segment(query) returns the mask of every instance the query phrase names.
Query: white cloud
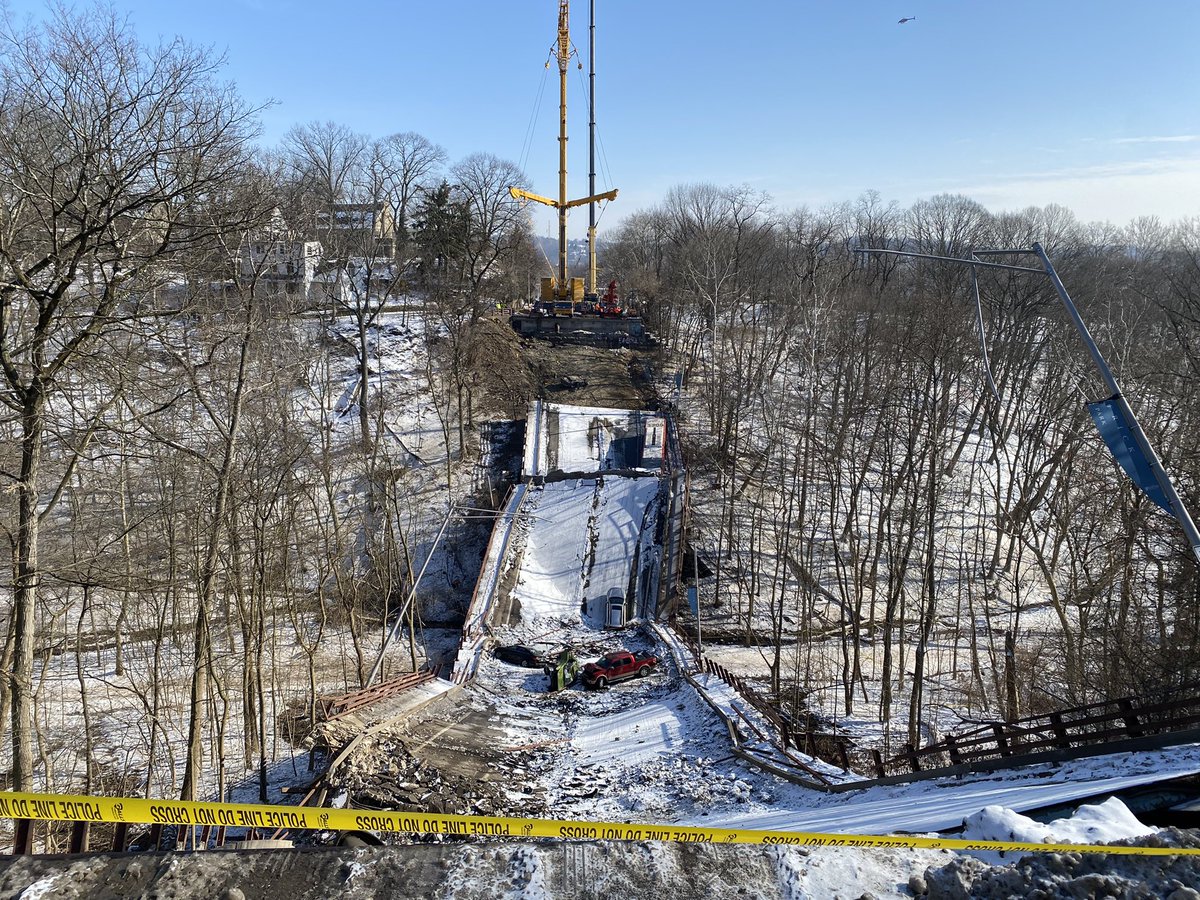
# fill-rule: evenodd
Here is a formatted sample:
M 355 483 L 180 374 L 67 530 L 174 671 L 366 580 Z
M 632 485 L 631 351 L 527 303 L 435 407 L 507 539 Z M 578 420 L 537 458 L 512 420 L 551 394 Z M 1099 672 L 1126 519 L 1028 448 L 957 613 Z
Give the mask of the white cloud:
M 1145 160 L 1010 174 L 975 183 L 956 186 L 954 190 L 976 199 L 992 210 L 1059 204 L 1070 207 L 1081 220 L 1105 220 L 1120 224 L 1141 216 L 1152 215 L 1169 220 L 1196 214 L 1196 197 L 1200 196 L 1200 160 L 1188 156 L 1167 159 Z
M 1119 144 L 1171 143 L 1191 143 L 1200 141 L 1200 135 L 1173 135 L 1171 136 L 1145 136 L 1115 139 L 1113 142 Z

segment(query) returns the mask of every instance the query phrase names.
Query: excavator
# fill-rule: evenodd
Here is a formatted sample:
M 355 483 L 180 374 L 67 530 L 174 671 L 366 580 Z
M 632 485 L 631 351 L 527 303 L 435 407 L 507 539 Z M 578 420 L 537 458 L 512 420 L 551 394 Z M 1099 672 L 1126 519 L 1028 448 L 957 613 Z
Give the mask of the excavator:
M 591 54 L 589 94 L 591 117 L 589 130 L 590 154 L 589 196 L 573 200 L 567 200 L 567 71 L 572 52 L 569 30 L 569 0 L 560 0 L 557 38 L 553 53 L 558 65 L 560 85 L 559 174 L 559 195 L 557 200 L 536 194 L 517 187 L 510 187 L 509 192 L 515 199 L 539 203 L 556 209 L 558 213 L 558 234 L 559 256 L 556 274 L 541 279 L 540 306 L 558 316 L 571 316 L 581 307 L 595 308 L 599 301 L 596 290 L 596 227 L 595 206 L 596 202 L 616 200 L 618 190 L 597 193 L 595 187 L 595 36 L 593 0 L 590 33 Z M 589 205 L 589 278 L 586 292 L 583 278 L 568 278 L 567 210 L 585 204 Z
M 609 284 L 603 296 L 599 302 L 597 310 L 601 317 L 616 318 L 625 315 L 625 309 L 619 298 L 617 280 L 612 280 Z

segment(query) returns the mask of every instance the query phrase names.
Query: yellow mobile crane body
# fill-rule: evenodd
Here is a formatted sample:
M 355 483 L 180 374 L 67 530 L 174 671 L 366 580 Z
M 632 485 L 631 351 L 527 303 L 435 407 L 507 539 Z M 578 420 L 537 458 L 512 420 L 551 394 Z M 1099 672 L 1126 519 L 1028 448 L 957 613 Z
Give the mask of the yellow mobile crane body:
M 567 212 L 570 208 L 594 203 L 601 200 L 615 200 L 617 189 L 575 200 L 567 200 L 567 74 L 571 50 L 569 28 L 569 0 L 560 0 L 557 38 L 554 53 L 558 65 L 560 82 L 559 175 L 559 198 L 555 200 L 513 186 L 508 189 L 515 199 L 536 202 L 555 208 L 558 212 L 559 259 L 557 277 L 542 278 L 541 296 L 542 302 L 552 302 L 555 315 L 572 315 L 576 305 L 584 299 L 583 278 L 568 278 Z M 595 294 L 594 227 L 589 229 L 590 271 L 592 280 L 591 291 Z

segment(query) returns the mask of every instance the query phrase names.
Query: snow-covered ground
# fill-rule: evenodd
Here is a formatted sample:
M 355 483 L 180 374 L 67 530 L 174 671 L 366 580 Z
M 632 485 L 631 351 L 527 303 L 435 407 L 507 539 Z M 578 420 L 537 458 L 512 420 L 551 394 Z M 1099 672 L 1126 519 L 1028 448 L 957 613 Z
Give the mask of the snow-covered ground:
M 604 598 L 613 587 L 629 593 L 639 590 L 634 567 L 635 561 L 642 560 L 641 573 L 646 571 L 651 558 L 659 484 L 658 479 L 608 476 L 564 480 L 530 488 L 517 520 L 520 537 L 512 543 L 511 567 L 515 567 L 515 583 L 510 593 L 526 632 L 537 633 L 542 629 L 578 623 L 594 629 L 604 624 Z
M 588 692 L 577 686 L 556 695 L 546 693 L 547 677 L 486 658 L 477 683 L 465 690 L 484 690 L 504 723 L 512 747 L 538 747 L 539 759 L 521 790 L 542 796 L 548 804 L 544 816 L 566 819 L 854 834 L 930 833 L 961 830 L 978 839 L 1100 843 L 1153 833 L 1116 800 L 1043 824 L 1022 815 L 1022 811 L 1064 806 L 1163 779 L 1200 773 L 1200 746 L 1096 758 L 996 774 L 836 793 L 811 790 L 783 780 L 734 757 L 729 734 L 710 707 L 670 663 L 647 680 L 622 684 L 602 692 Z M 772 856 L 782 882 L 792 878 L 797 890 L 788 897 L 829 896 L 852 887 L 883 897 L 910 896 L 908 881 L 959 856 L 941 851 L 824 849 Z M 654 640 L 645 632 L 625 634 L 624 644 L 639 647 Z
M 332 586 L 330 559 L 343 564 L 344 584 L 358 587 L 364 579 L 362 559 L 379 523 L 366 513 L 367 478 L 360 448 L 359 385 L 353 346 L 357 332 L 347 319 L 325 323 L 307 319 L 297 325 L 296 341 L 327 346 L 327 352 L 306 358 L 308 380 L 289 388 L 290 414 L 312 454 L 289 462 L 312 487 L 293 523 L 297 545 L 276 547 L 290 567 L 282 588 L 261 598 L 264 644 L 256 658 L 246 646 L 242 629 L 246 587 L 223 572 L 212 618 L 214 687 L 207 720 L 202 795 L 257 799 L 258 750 L 246 736 L 247 679 L 256 667 L 263 679 L 262 731 L 265 735 L 270 799 L 279 800 L 281 786 L 311 779 L 305 751 L 291 745 L 288 721 L 307 708 L 311 680 L 318 694 L 335 694 L 359 686 L 358 657 L 368 672 L 381 651 L 382 629 L 360 623 L 355 635 L 348 626 L 342 585 Z M 186 743 L 194 646 L 191 586 L 182 595 L 157 588 L 138 595 L 95 590 L 83 605 L 85 594 L 47 590 L 42 597 L 47 619 L 39 640 L 54 651 L 40 655 L 36 669 L 38 753 L 47 784 L 58 790 L 83 791 L 90 775 L 93 791 L 177 796 Z M 405 540 L 415 569 L 433 552 L 421 590 L 424 609 L 441 619 L 458 612 L 478 569 L 468 538 L 431 546 L 449 503 L 471 493 L 474 464 L 447 466 L 449 453 L 429 382 L 426 326 L 418 313 L 386 312 L 368 332 L 372 426 L 379 428 L 378 463 L 387 463 L 403 501 L 397 505 L 389 526 Z M 417 629 L 416 641 L 396 640 L 383 656 L 382 677 L 420 665 L 451 660 L 458 636 L 437 628 Z M 122 610 L 121 667 L 117 665 L 116 628 Z M 377 620 L 378 610 L 365 600 L 358 615 Z M 319 578 L 326 578 L 323 609 L 316 596 Z M 0 765 L 11 747 L 0 748 Z M 250 418 L 247 432 L 260 427 Z
M 648 513 L 656 511 L 657 479 L 610 476 L 573 478 L 530 488 L 507 545 L 516 616 L 490 624 L 497 641 L 520 641 L 544 651 L 569 644 L 584 660 L 618 646 L 656 652 L 666 660 L 653 676 L 593 693 L 578 686 L 550 695 L 546 675 L 483 658 L 476 682 L 465 689 L 485 693 L 514 748 L 533 748 L 538 758 L 520 795 L 544 797 L 548 816 L 569 819 L 861 834 L 922 833 L 966 829 L 966 834 L 1105 842 L 1149 833 L 1118 800 L 1087 808 L 1080 815 L 1037 826 L 1021 812 L 1072 803 L 1164 779 L 1200 774 L 1200 746 L 1113 756 L 988 775 L 830 793 L 798 786 L 736 757 L 730 734 L 717 711 L 732 721 L 755 712 L 724 681 L 698 673 L 690 683 L 679 667 L 689 662 L 672 634 L 656 628 L 605 632 L 589 601 L 632 577 L 631 560 L 654 527 Z M 947 861 L 946 853 L 847 849 L 778 856 L 778 876 L 796 892 L 786 896 L 825 896 L 852 885 L 879 896 L 908 896 L 909 879 Z M 932 667 L 953 667 L 952 648 L 934 648 Z M 531 411 L 531 433 L 537 434 L 544 408 Z M 835 781 L 847 774 L 814 760 Z M 715 648 L 716 657 L 731 663 L 733 650 Z M 598 466 L 601 453 L 586 458 Z
M 977 396 L 971 390 L 954 398 L 940 440 L 957 449 L 939 462 L 936 527 L 912 530 L 915 541 L 905 549 L 893 504 L 915 503 L 925 516 L 926 499 L 894 491 L 903 463 L 896 454 L 902 441 L 885 451 L 898 426 L 889 413 L 867 408 L 849 418 L 835 396 L 823 395 L 822 364 L 798 369 L 792 359 L 734 411 L 736 459 L 713 460 L 711 444 L 727 425 L 710 419 L 714 406 L 711 369 L 692 371 L 687 392 L 665 377 L 659 390 L 676 394 L 691 440 L 685 442 L 693 464 L 690 509 L 704 564 L 720 571 L 700 580 L 704 625 L 727 634 L 753 629 L 766 637 L 778 630 L 794 644 L 782 652 L 782 679 L 796 686 L 808 710 L 849 728 L 861 744 L 892 753 L 908 738 L 913 658 L 923 608 L 933 609 L 930 652 L 923 662 L 917 729 L 925 743 L 957 724 L 960 717 L 997 717 L 1004 703 L 1004 636 L 1015 638 L 1021 713 L 1071 705 L 1070 696 L 1091 698 L 1087 681 L 1064 688 L 1065 649 L 1085 624 L 1086 604 L 1069 595 L 1065 553 L 1042 545 L 1050 531 L 1034 525 L 1024 539 L 997 524 L 1022 503 L 1023 473 L 1038 471 L 1050 453 L 1045 434 L 994 436 L 967 415 Z M 713 649 L 723 665 L 753 679 L 768 679 L 768 662 L 760 653 Z M 714 359 L 727 361 L 739 335 L 733 328 L 723 339 L 718 328 Z M 801 448 L 806 414 L 815 414 L 816 446 Z M 844 711 L 848 672 L 856 709 Z M 842 657 L 847 644 L 858 650 L 853 662 Z M 918 444 L 929 450 L 933 440 L 923 435 Z M 814 406 L 801 396 L 811 387 Z
M 874 897 L 883 900 L 926 895 L 951 900 L 985 897 L 1169 897 L 1173 900 L 1192 900 L 1199 871 L 1191 859 L 1117 858 L 1083 854 L 1043 854 L 1000 868 L 938 850 L 780 847 L 659 843 L 519 843 L 418 844 L 400 848 L 331 849 L 315 852 L 229 854 L 211 853 L 178 854 L 162 866 L 120 856 L 69 858 L 23 857 L 0 860 L 0 894 L 56 900 L 86 896 L 150 896 L 192 898 L 285 896 L 293 900 L 326 900 L 333 897 L 433 897 L 460 900 L 570 900 L 580 897 L 646 897 L 692 900 L 733 897 L 779 900 Z
M 524 781 L 505 786 L 515 813 L 534 795 L 545 799 L 546 814 L 555 818 L 875 834 L 966 829 L 968 834 L 1108 840 L 1146 833 L 1119 804 L 1103 804 L 1073 819 L 1030 825 L 1021 812 L 1102 796 L 1156 780 L 1200 773 L 1200 747 L 1115 756 L 1001 774 L 830 794 L 795 785 L 738 759 L 719 711 L 753 714 L 724 682 L 700 675 L 694 688 L 680 670 L 683 650 L 649 627 L 606 630 L 603 599 L 613 586 L 640 598 L 643 573 L 658 566 L 654 548 L 662 443 L 661 418 L 611 410 L 538 404 L 533 412 L 531 476 L 572 470 L 580 477 L 524 486 L 500 521 L 477 591 L 495 595 L 489 623 L 468 622 L 500 642 L 524 642 L 542 651 L 570 644 L 584 661 L 618 647 L 655 652 L 665 659 L 654 675 L 595 693 L 578 686 L 552 695 L 540 670 L 516 669 L 486 655 L 478 658 L 478 679 L 462 693 L 494 714 L 499 753 L 532 755 Z M 136 674 L 115 678 L 111 653 L 89 655 L 77 671 L 71 655 L 47 659 L 43 702 L 56 718 L 43 724 L 56 734 L 83 733 L 89 724 L 75 711 L 81 687 L 90 692 L 91 733 L 105 738 L 92 752 L 107 768 L 136 777 L 148 764 L 149 733 L 120 742 L 117 735 L 138 721 L 143 700 Z M 374 338 L 379 354 L 375 389 L 390 394 L 383 421 L 421 485 L 440 500 L 447 450 L 442 424 L 418 381 L 425 348 L 417 325 L 385 321 Z M 933 851 L 780 848 L 766 851 L 765 864 L 787 897 L 829 896 L 850 886 L 884 897 L 907 896 L 909 879 L 953 856 Z M 186 652 L 166 649 L 160 752 L 177 761 L 185 723 Z M 288 623 L 282 616 L 273 625 L 283 645 L 271 659 L 272 717 L 294 696 L 303 696 L 309 656 L 286 639 Z M 333 429 L 344 443 L 353 440 L 356 423 L 349 385 L 355 377 L 350 361 L 342 357 L 325 396 L 311 398 L 314 424 L 333 411 Z M 330 626 L 312 652 L 319 684 L 346 685 L 355 677 L 346 666 L 356 652 L 347 630 Z M 270 800 L 278 800 L 282 783 L 305 780 L 302 758 L 276 743 Z M 226 793 L 252 800 L 253 783 L 231 787 L 248 772 L 240 753 L 226 771 Z M 224 739 L 236 747 L 242 735 L 236 703 L 228 703 Z M 647 844 L 649 866 L 675 864 L 669 851 Z M 349 477 L 339 485 L 339 502 L 354 505 L 356 488 Z M 64 766 L 79 766 L 80 747 L 60 744 Z M 621 441 L 641 448 L 637 466 L 629 466 Z M 932 666 L 955 670 L 956 660 L 934 653 Z M 130 655 L 143 654 L 136 671 L 146 670 L 146 645 L 130 645 Z M 168 794 L 175 785 L 166 779 L 152 784 L 152 793 Z M 394 667 L 402 667 L 405 646 L 388 651 Z M 718 657 L 733 669 L 733 650 L 717 650 Z M 432 642 L 422 649 L 432 660 L 444 652 Z M 299 621 L 300 635 L 309 638 L 307 623 Z M 634 615 L 653 613 L 642 603 Z

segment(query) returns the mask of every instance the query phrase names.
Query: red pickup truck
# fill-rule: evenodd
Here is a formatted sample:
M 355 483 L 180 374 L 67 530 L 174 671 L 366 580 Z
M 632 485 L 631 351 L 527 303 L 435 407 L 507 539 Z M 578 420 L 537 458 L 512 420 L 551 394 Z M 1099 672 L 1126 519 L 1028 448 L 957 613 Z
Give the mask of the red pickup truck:
M 605 655 L 602 659 L 584 666 L 582 673 L 584 682 L 588 687 L 603 688 L 610 684 L 632 677 L 645 677 L 659 664 L 659 659 L 652 655 L 641 656 L 628 651 L 616 651 Z

